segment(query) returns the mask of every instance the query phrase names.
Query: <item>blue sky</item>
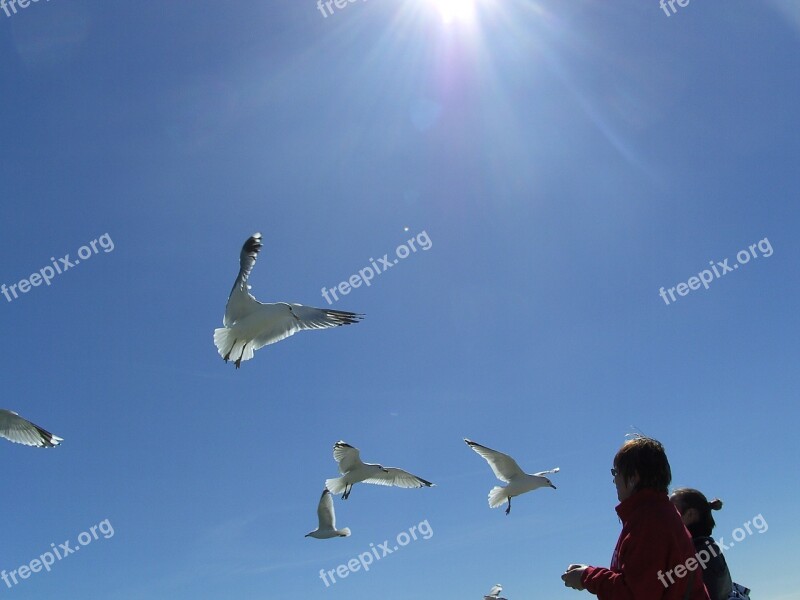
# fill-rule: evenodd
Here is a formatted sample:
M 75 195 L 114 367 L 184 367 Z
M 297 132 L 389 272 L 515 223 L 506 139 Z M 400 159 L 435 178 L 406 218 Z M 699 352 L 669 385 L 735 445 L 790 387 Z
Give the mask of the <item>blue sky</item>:
M 784 567 L 798 537 L 798 242 L 800 9 L 789 0 L 715 3 L 694 0 L 668 17 L 654 0 L 611 3 L 476 0 L 472 19 L 444 21 L 434 0 L 354 2 L 324 18 L 313 1 L 140 3 L 92 0 L 51 0 L 0 16 L 0 145 L 0 282 L 10 286 L 107 233 L 114 250 L 102 251 L 10 302 L 1 296 L 3 403 L 66 440 L 53 451 L 2 443 L 4 524 L 0 568 L 11 571 L 106 519 L 115 531 L 0 593 L 10 598 L 151 599 L 277 598 L 364 599 L 478 598 L 499 581 L 508 599 L 590 597 L 564 588 L 559 576 L 572 561 L 607 566 L 619 531 L 609 467 L 625 435 L 637 429 L 664 442 L 672 465 L 674 486 L 692 486 L 726 501 L 714 533 L 730 541 L 733 530 L 761 514 L 769 529 L 746 537 L 726 554 L 733 576 L 764 600 L 796 599 L 800 575 Z M 251 280 L 257 299 L 325 306 L 321 293 L 424 231 L 432 242 L 335 304 L 368 315 L 360 325 L 298 335 L 260 351 L 238 371 L 221 361 L 211 340 L 237 271 L 240 245 L 257 230 L 265 243 Z M 361 449 L 364 460 L 402 467 L 438 484 L 432 489 L 407 490 L 357 485 L 348 501 L 335 500 L 338 524 L 353 529 L 351 538 L 320 541 L 302 537 L 316 526 L 316 505 L 325 479 L 337 476 L 331 445 L 341 438 Z M 529 472 L 560 466 L 553 489 L 515 498 L 510 517 L 487 507 L 487 491 L 498 483 L 485 463 L 464 445 L 464 436 L 510 454 Z M 318 576 L 424 521 L 434 533 L 327 587 Z M 766 239 L 771 250 L 667 305 L 658 294 Z

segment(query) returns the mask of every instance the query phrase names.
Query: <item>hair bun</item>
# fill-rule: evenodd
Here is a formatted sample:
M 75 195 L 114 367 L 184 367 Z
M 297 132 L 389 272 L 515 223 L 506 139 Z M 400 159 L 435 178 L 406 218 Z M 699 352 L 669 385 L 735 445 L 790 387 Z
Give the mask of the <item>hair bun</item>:
M 719 510 L 722 508 L 723 504 L 722 500 L 721 500 L 717 498 L 714 499 L 708 503 L 711 510 Z

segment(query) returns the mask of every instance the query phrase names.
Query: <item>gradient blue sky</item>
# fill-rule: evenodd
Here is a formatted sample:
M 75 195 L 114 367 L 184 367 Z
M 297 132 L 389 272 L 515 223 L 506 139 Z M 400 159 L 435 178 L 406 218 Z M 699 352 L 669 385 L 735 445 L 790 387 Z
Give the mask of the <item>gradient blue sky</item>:
M 143 599 L 478 599 L 499 581 L 509 600 L 590 598 L 563 586 L 559 576 L 571 561 L 607 566 L 619 531 L 609 467 L 626 434 L 637 429 L 664 442 L 677 486 L 692 486 L 725 500 L 715 533 L 729 540 L 732 530 L 761 513 L 770 529 L 748 537 L 726 554 L 733 576 L 762 600 L 799 599 L 800 573 L 787 567 L 798 540 L 798 246 L 800 10 L 793 0 L 711 2 L 695 0 L 668 18 L 653 0 L 592 1 L 478 0 L 474 20 L 445 23 L 431 0 L 356 2 L 324 19 L 312 1 L 154 2 L 51 0 L 0 17 L 0 257 L 0 282 L 10 285 L 107 232 L 115 246 L 9 303 L 0 296 L 2 405 L 66 438 L 61 448 L 44 451 L 3 442 L 1 569 L 12 570 L 107 518 L 116 532 L 0 594 L 8 598 Z M 262 350 L 238 371 L 221 361 L 213 344 L 246 237 L 261 230 L 265 244 L 251 281 L 256 298 L 326 306 L 320 294 L 422 230 L 433 247 L 416 253 L 335 305 L 368 315 L 358 326 L 302 334 Z M 321 541 L 302 537 L 316 526 L 316 504 L 325 479 L 337 475 L 331 445 L 340 438 L 360 448 L 364 459 L 405 468 L 437 483 L 433 489 L 407 490 L 357 485 L 349 501 L 335 501 L 339 525 L 353 529 L 350 538 Z M 518 497 L 509 517 L 487 507 L 486 494 L 497 483 L 486 464 L 463 444 L 463 436 L 514 455 L 528 472 L 560 466 L 553 489 Z M 434 534 L 327 588 L 317 576 L 426 519 Z M 668 306 L 657 294 L 766 237 L 774 250 Z

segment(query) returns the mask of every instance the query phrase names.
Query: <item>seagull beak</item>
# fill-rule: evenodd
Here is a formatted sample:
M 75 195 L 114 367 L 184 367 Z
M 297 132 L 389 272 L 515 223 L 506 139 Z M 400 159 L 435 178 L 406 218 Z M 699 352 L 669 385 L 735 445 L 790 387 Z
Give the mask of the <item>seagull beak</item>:
M 550 487 L 554 488 L 552 489 L 557 489 L 556 486 L 555 486 L 551 483 L 550 482 Z

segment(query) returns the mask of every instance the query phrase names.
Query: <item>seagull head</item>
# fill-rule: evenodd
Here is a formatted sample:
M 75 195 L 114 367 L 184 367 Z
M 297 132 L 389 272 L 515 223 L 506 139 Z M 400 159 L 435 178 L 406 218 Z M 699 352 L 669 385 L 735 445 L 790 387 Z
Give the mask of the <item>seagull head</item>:
M 545 478 L 545 479 L 547 486 L 548 486 L 554 489 L 557 489 L 548 478 Z
M 376 465 L 376 467 L 380 470 L 385 473 L 388 473 L 388 469 L 387 469 L 381 465 Z

